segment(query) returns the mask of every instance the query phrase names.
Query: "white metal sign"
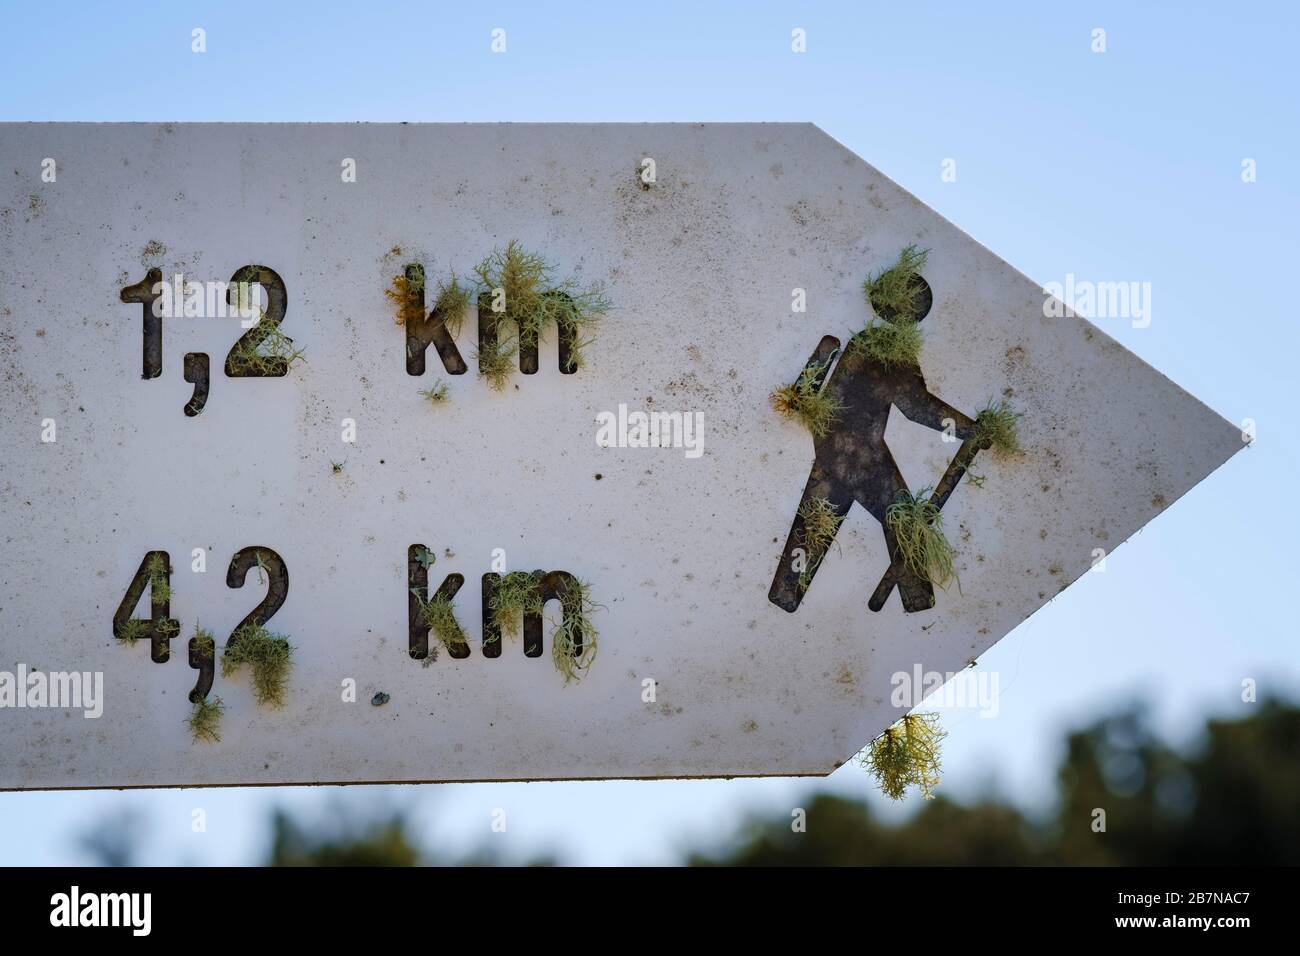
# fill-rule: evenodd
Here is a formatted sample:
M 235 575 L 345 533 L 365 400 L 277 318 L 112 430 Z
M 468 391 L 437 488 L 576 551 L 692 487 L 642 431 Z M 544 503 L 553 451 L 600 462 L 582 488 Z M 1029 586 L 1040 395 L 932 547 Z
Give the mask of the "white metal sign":
M 808 774 L 829 773 L 900 715 L 890 679 L 900 672 L 957 672 L 1241 447 L 1240 432 L 1081 318 L 1059 313 L 1034 284 L 811 125 L 7 125 L 0 128 L 0 788 Z M 908 253 L 924 254 L 904 285 L 922 298 L 919 366 L 878 361 L 854 334 L 886 319 L 862 286 Z M 946 589 L 914 570 L 888 508 L 929 487 L 911 503 L 940 507 L 954 574 Z M 997 456 L 976 441 L 977 412 L 991 405 L 1018 413 L 1019 453 Z M 800 378 L 820 420 L 770 399 Z

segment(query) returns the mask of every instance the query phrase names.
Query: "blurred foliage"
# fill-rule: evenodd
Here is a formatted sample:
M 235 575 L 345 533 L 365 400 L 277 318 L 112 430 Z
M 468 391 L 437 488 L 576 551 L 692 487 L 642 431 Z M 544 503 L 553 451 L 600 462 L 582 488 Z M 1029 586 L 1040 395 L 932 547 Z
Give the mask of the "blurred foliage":
M 96 825 L 81 832 L 76 838 L 77 847 L 98 865 L 109 867 L 136 866 L 139 848 L 147 833 L 148 821 L 138 809 L 126 807 L 115 810 L 98 821 Z
M 405 817 L 398 811 L 383 819 L 360 824 L 345 822 L 311 828 L 295 821 L 282 809 L 275 812 L 272 819 L 272 837 L 267 866 L 414 866 L 420 862 L 420 852 L 411 837 Z
M 295 820 L 281 809 L 272 816 L 272 839 L 265 865 L 280 867 L 300 866 L 341 867 L 363 866 L 406 867 L 421 865 L 492 866 L 516 862 L 504 860 L 491 850 L 482 848 L 465 857 L 443 858 L 421 848 L 419 841 L 412 833 L 409 817 L 400 810 L 376 819 L 359 820 L 340 811 L 331 815 L 327 820 L 310 826 Z M 551 866 L 555 862 L 546 857 L 528 860 L 524 866 Z
M 1300 858 L 1300 709 L 1274 701 L 1261 703 L 1251 718 L 1208 721 L 1200 744 L 1187 754 L 1176 752 L 1153 733 L 1145 710 L 1134 706 L 1068 735 L 1059 774 L 1057 808 L 1044 819 L 1029 819 L 1017 809 L 991 800 L 963 806 L 941 796 L 922 804 L 908 820 L 894 827 L 875 820 L 866 802 L 824 794 L 812 796 L 806 805 L 806 832 L 793 832 L 789 813 L 751 819 L 724 848 L 690 853 L 691 865 L 1034 865 L 1297 865 Z M 1105 810 L 1105 832 L 1094 832 L 1095 810 Z
M 1068 735 L 1057 774 L 1058 798 L 1050 811 L 1035 817 L 989 797 L 968 805 L 940 795 L 929 801 L 915 800 L 916 812 L 898 824 L 877 820 L 868 801 L 815 792 L 804 797 L 805 832 L 794 832 L 789 809 L 753 817 L 721 844 L 687 851 L 684 862 L 694 865 L 1270 865 L 1300 865 L 1300 708 L 1271 700 L 1257 705 L 1251 717 L 1208 721 L 1198 743 L 1186 752 L 1174 749 L 1154 734 L 1145 710 L 1131 706 Z M 359 818 L 339 807 L 309 822 L 278 810 L 271 819 L 271 840 L 264 863 L 274 866 L 514 865 L 487 846 L 458 859 L 429 851 L 412 831 L 412 815 L 403 808 Z M 80 836 L 81 849 L 104 865 L 131 865 L 146 829 L 138 814 L 120 812 Z M 1094 832 L 1095 810 L 1105 810 L 1105 832 Z M 529 861 L 533 866 L 554 864 L 546 858 Z

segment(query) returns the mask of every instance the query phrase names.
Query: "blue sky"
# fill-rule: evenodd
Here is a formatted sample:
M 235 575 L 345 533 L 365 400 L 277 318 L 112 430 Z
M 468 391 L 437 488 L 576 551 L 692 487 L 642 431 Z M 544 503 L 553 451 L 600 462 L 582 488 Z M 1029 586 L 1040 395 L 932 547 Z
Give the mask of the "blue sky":
M 990 651 L 979 664 L 1002 673 L 1001 715 L 988 721 L 967 710 L 947 714 L 946 791 L 963 797 L 993 786 L 1033 809 L 1049 802 L 1061 731 L 1126 700 L 1146 700 L 1173 739 L 1188 741 L 1204 714 L 1241 714 L 1240 681 L 1253 676 L 1262 690 L 1300 698 L 1295 621 L 1278 601 L 1291 594 L 1295 523 L 1287 498 L 1300 458 L 1291 404 L 1298 334 L 1280 285 L 1295 269 L 1300 190 L 1297 165 L 1300 16 L 1284 2 L 1232 7 L 1167 3 L 661 3 L 642 5 L 439 4 L 145 3 L 126 5 L 3 4 L 9 41 L 0 68 L 0 120 L 813 121 L 1026 274 L 1043 283 L 1077 277 L 1151 282 L 1153 322 L 1145 330 L 1103 319 L 1107 332 L 1231 420 L 1255 419 L 1259 440 L 1109 557 L 1106 574 L 1088 574 Z M 80 862 L 73 835 L 106 814 L 134 806 L 151 820 L 146 862 L 252 862 L 273 803 L 321 813 L 333 800 L 357 808 L 388 801 L 409 807 L 429 841 L 449 850 L 485 845 L 513 855 L 549 849 L 574 862 L 668 862 L 687 841 L 721 839 L 755 806 L 798 807 L 812 782 L 777 780 L 111 793 L 0 794 L 0 864 Z M 862 772 L 847 766 L 826 785 L 853 795 L 872 791 Z M 508 834 L 490 833 L 491 810 L 509 811 Z M 207 29 L 207 54 L 189 51 L 193 27 Z M 490 31 L 507 30 L 507 53 L 490 53 Z M 191 833 L 192 809 L 207 811 L 207 833 Z M 795 27 L 807 30 L 807 53 L 790 52 Z M 1092 30 L 1106 29 L 1106 53 L 1092 53 Z M 957 182 L 939 178 L 945 158 L 957 160 Z M 1241 182 L 1245 158 L 1256 160 L 1257 182 Z

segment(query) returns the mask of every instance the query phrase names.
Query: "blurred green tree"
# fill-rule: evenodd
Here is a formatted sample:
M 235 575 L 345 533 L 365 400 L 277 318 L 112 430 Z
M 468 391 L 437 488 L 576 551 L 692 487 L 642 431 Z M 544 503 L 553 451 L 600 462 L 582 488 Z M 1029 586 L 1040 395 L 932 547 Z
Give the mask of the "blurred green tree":
M 275 810 L 272 820 L 272 836 L 267 866 L 362 866 L 407 867 L 420 863 L 420 851 L 409 835 L 407 820 L 399 811 L 381 819 L 362 823 L 348 822 L 309 830 L 295 821 L 283 809 Z
M 1209 720 L 1199 743 L 1186 756 L 1174 752 L 1153 735 L 1143 711 L 1135 707 L 1068 736 L 1066 757 L 1059 773 L 1061 800 L 1053 828 L 1056 862 L 1082 864 L 1173 865 L 1296 865 L 1300 858 L 1300 709 L 1275 700 L 1261 702 L 1255 715 L 1239 720 Z M 1092 833 L 1091 820 L 1096 807 L 1106 810 L 1106 833 Z
M 1058 800 L 1046 819 L 1028 819 L 1017 809 L 988 799 L 968 806 L 938 796 L 897 827 L 875 821 L 866 802 L 825 794 L 808 797 L 806 833 L 793 832 L 788 814 L 750 819 L 723 848 L 689 853 L 686 861 L 694 865 L 996 865 L 1021 864 L 1118 865 L 1297 865 L 1300 855 L 1300 709 L 1275 700 L 1262 703 L 1250 718 L 1208 721 L 1201 741 L 1186 754 L 1175 751 L 1154 733 L 1145 709 L 1133 706 L 1070 734 L 1058 775 Z M 1096 827 L 1102 810 L 1106 829 Z
M 411 831 L 410 818 L 404 810 L 394 810 L 386 815 L 370 818 L 354 816 L 339 809 L 328 817 L 309 825 L 293 818 L 281 808 L 272 816 L 272 837 L 265 865 L 281 867 L 297 866 L 398 867 L 445 865 L 466 866 L 514 865 L 516 861 L 502 859 L 491 847 L 483 846 L 463 857 L 446 858 L 423 846 Z M 537 866 L 555 865 L 547 856 L 526 860 L 520 865 Z
M 793 832 L 788 811 L 752 818 L 721 845 L 688 851 L 685 861 L 693 865 L 1260 865 L 1300 865 L 1300 708 L 1273 699 L 1259 704 L 1248 718 L 1208 720 L 1198 741 L 1184 752 L 1170 746 L 1153 731 L 1146 710 L 1132 705 L 1069 734 L 1057 776 L 1058 798 L 1043 816 L 1027 817 L 1017 808 L 989 798 L 965 805 L 939 794 L 898 825 L 876 820 L 867 801 L 813 792 L 800 801 L 806 812 L 806 832 Z M 339 809 L 310 824 L 276 810 L 265 864 L 275 866 L 407 866 L 446 863 L 493 865 L 505 862 L 487 845 L 460 860 L 443 859 L 419 844 L 404 810 L 360 818 Z M 144 827 L 138 813 L 123 811 L 79 835 L 80 848 L 102 865 L 128 865 L 135 862 Z M 1105 811 L 1105 831 L 1097 829 L 1098 810 Z

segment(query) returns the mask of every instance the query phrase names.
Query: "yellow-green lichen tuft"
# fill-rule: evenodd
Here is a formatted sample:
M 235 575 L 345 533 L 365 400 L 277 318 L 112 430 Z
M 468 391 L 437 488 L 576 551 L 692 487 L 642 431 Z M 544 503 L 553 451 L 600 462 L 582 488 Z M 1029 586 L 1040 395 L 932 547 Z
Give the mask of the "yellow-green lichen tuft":
M 973 438 L 978 446 L 991 448 L 997 457 L 1004 457 L 1013 455 L 1020 451 L 1018 424 L 1021 414 L 1017 412 L 1006 402 L 1000 401 L 995 403 L 991 402 L 978 414 Z
M 151 603 L 156 606 L 160 606 L 168 602 L 172 595 L 168 577 L 168 569 L 164 560 L 160 555 L 154 554 L 148 560 L 144 569 L 149 579 L 151 595 Z
M 823 437 L 838 418 L 843 406 L 819 388 L 818 378 L 825 370 L 829 363 L 814 363 L 803 370 L 795 382 L 775 390 L 770 397 L 771 406 L 783 416 L 799 421 L 816 437 Z
M 829 500 L 823 497 L 812 497 L 801 503 L 798 514 L 804 521 L 802 543 L 808 552 L 804 559 L 804 566 L 799 574 L 798 585 L 800 591 L 806 591 L 813 573 L 819 565 L 836 536 L 843 517 Z
M 864 280 L 863 290 L 868 302 L 879 317 L 887 321 L 905 320 L 916 321 L 919 317 L 920 305 L 919 300 L 923 287 L 920 274 L 927 262 L 928 250 L 918 249 L 917 245 L 909 245 L 901 251 L 896 263 Z
M 477 350 L 474 356 L 478 366 L 478 375 L 486 380 L 493 390 L 500 391 L 507 385 L 515 370 L 515 356 L 518 348 L 513 340 L 503 340 L 499 335 L 498 339 L 487 351 Z
M 286 636 L 272 633 L 262 626 L 247 623 L 237 629 L 224 650 L 221 660 L 222 677 L 229 677 L 246 664 L 251 668 L 254 694 L 258 703 L 279 708 L 283 705 L 291 664 L 293 648 Z
M 860 765 L 872 772 L 880 789 L 893 800 L 901 800 L 909 786 L 916 786 L 924 799 L 931 799 L 933 790 L 940 782 L 941 743 L 946 736 L 937 713 L 913 713 L 904 716 L 868 745 L 859 756 Z
M 211 742 L 220 742 L 219 729 L 220 721 L 225 709 L 225 705 L 220 697 L 210 699 L 205 699 L 192 703 L 191 713 L 186 720 L 193 742 L 204 740 Z
M 467 644 L 467 636 L 456 618 L 452 601 L 443 594 L 435 594 L 433 598 L 421 605 L 422 620 L 442 646 L 450 650 L 454 647 L 460 647 Z
M 542 610 L 539 585 L 535 577 L 528 572 L 516 571 L 507 574 L 500 578 L 489 601 L 493 621 L 504 635 L 513 636 L 518 634 L 523 616 L 540 614 Z
M 259 339 L 240 339 L 227 358 L 229 367 L 234 375 L 251 377 L 275 375 L 305 361 L 304 350 L 296 347 L 291 339 L 281 331 L 277 324 L 268 323 L 266 330 Z M 261 320 L 266 321 L 264 311 Z
M 863 284 L 864 294 L 876 317 L 850 339 L 845 356 L 852 359 L 867 359 L 888 367 L 917 367 L 924 339 L 919 323 L 921 309 L 920 298 L 925 286 L 920 274 L 925 265 L 928 252 L 910 244 L 902 250 L 897 261 L 889 267 L 869 277 Z
M 845 354 L 850 358 L 864 358 L 890 368 L 897 366 L 910 368 L 919 366 L 919 358 L 923 343 L 923 335 L 918 323 L 913 320 L 900 318 L 893 321 L 877 320 L 858 332 L 850 340 Z
M 931 488 L 923 488 L 914 495 L 905 490 L 900 491 L 896 499 L 886 510 L 886 523 L 895 538 L 901 558 L 908 569 L 929 582 L 944 589 L 955 576 L 953 562 L 955 553 L 943 532 L 941 512 L 931 500 Z
M 464 319 L 473 297 L 473 290 L 467 285 L 462 285 L 454 271 L 448 280 L 439 279 L 436 290 L 435 309 L 442 318 L 443 324 L 453 337 L 460 334 Z
M 501 311 L 480 308 L 479 322 L 495 322 L 498 338 L 505 343 L 509 324 L 513 324 L 519 346 L 534 348 L 551 322 L 572 341 L 566 373 L 584 364 L 584 350 L 592 341 L 592 329 L 609 310 L 610 304 L 601 287 L 583 287 L 572 277 L 556 281 L 554 267 L 539 254 L 526 251 L 516 240 L 511 240 L 504 249 L 495 250 L 475 267 L 475 274 L 490 302 L 502 305 Z M 504 386 L 496 381 L 502 373 L 499 369 L 487 374 L 480 367 L 480 372 L 497 390 Z M 480 364 L 486 359 L 499 365 L 502 355 L 479 356 Z
M 555 667 L 563 677 L 566 685 L 572 681 L 581 679 L 584 671 L 588 671 L 594 662 L 597 651 L 598 632 L 591 621 L 591 614 L 600 606 L 591 601 L 589 585 L 570 579 L 560 586 L 559 597 L 563 608 L 559 625 L 555 628 L 552 639 L 552 659 Z M 576 647 L 580 640 L 582 645 L 580 653 Z
M 440 379 L 436 379 L 433 385 L 430 388 L 417 392 L 431 404 L 436 406 L 442 404 L 447 401 L 449 389 L 448 385 Z
M 146 636 L 148 628 L 147 621 L 136 618 L 130 618 L 116 629 L 115 636 L 117 640 L 131 646 L 135 645 L 139 639 Z

